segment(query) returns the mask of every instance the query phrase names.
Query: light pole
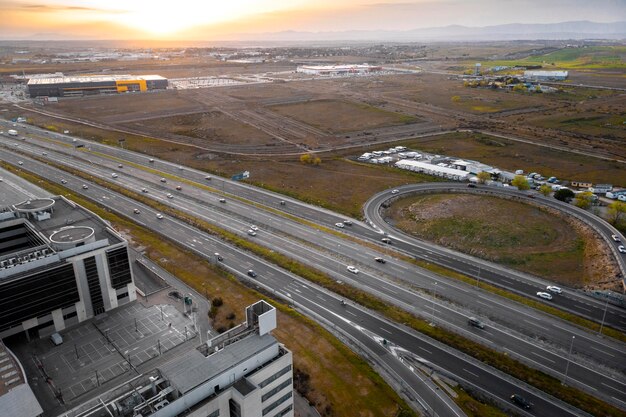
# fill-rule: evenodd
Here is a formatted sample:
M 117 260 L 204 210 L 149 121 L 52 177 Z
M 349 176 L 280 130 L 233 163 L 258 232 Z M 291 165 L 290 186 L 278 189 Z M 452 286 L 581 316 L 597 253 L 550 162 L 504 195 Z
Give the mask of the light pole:
M 605 319 L 608 307 L 609 297 L 611 293 L 609 292 L 607 296 L 607 298 L 604 311 L 602 320 L 598 335 L 600 335 L 602 334 L 603 326 Z
M 479 286 L 480 280 L 480 278 L 481 268 L 479 264 L 478 269 L 477 283 L 477 287 Z
M 572 339 L 568 356 L 567 361 L 565 373 L 565 377 L 563 382 L 563 386 L 567 384 L 568 371 L 570 363 L 573 346 L 574 340 L 575 340 L 575 336 L 572 336 Z
M 436 292 L 436 288 L 437 282 L 434 282 L 433 286 L 432 303 L 432 310 L 431 321 L 430 326 L 435 326 L 434 318 L 435 312 L 435 304 Z

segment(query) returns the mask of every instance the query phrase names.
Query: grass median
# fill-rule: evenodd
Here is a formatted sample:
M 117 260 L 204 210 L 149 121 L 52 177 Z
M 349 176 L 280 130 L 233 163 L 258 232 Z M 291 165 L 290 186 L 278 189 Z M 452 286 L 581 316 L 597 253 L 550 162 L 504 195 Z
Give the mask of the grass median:
M 623 416 L 623 412 L 617 408 L 573 387 L 563 386 L 560 380 L 517 361 L 493 349 L 481 345 L 443 328 L 430 326 L 427 321 L 419 318 L 368 293 L 346 285 L 311 267 L 300 263 L 284 255 L 271 250 L 207 222 L 195 218 L 180 211 L 164 205 L 112 183 L 66 167 L 59 167 L 67 171 L 100 184 L 122 194 L 138 200 L 152 207 L 188 223 L 208 233 L 214 234 L 231 243 L 308 280 L 316 283 L 342 296 L 378 312 L 393 321 L 407 325 L 415 330 L 458 350 L 523 381 L 580 409 L 595 415 L 612 416 Z
M 306 385 L 306 397 L 323 416 L 381 416 L 412 417 L 417 416 L 381 377 L 361 358 L 315 322 L 279 303 L 271 301 L 279 310 L 278 325 L 273 334 L 293 352 L 295 372 L 308 381 Z M 224 304 L 219 308 L 213 323 L 214 327 L 229 327 L 245 319 L 243 309 L 264 296 L 240 283 L 236 278 L 176 244 L 139 226 L 130 220 L 112 213 L 88 199 L 70 192 L 65 188 L 0 161 L 0 166 L 55 194 L 64 195 L 113 224 L 114 228 L 127 237 L 135 245 L 142 247 L 147 256 L 194 288 L 200 293 L 221 298 Z

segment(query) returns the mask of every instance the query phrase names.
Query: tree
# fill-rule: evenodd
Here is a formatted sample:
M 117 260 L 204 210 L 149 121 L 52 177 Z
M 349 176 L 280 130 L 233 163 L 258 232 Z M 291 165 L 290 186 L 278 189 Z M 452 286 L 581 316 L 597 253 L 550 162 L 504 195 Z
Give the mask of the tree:
M 567 188 L 561 188 L 554 193 L 554 198 L 561 201 L 567 202 L 571 201 L 571 200 L 575 195 L 573 191 Z
M 452 102 L 457 103 L 461 101 L 461 97 L 457 95 L 453 96 L 452 95 L 451 100 Z
M 608 216 L 608 221 L 616 227 L 620 226 L 622 222 L 626 221 L 626 203 L 620 201 L 616 201 L 609 204 L 607 212 Z
M 523 84 L 522 83 L 518 83 L 513 87 L 513 91 L 516 91 L 523 92 L 527 91 L 527 87 Z
M 302 154 L 300 157 L 300 162 L 304 164 L 309 164 L 317 166 L 321 164 L 322 160 L 318 157 L 308 153 L 306 154 Z
M 591 192 L 587 191 L 585 192 L 577 193 L 574 203 L 577 207 L 584 209 L 588 209 L 592 204 L 594 195 Z
M 522 175 L 516 175 L 511 182 L 511 186 L 512 185 L 516 187 L 520 190 L 527 190 L 531 187 L 530 186 L 526 177 Z
M 543 195 L 547 197 L 552 191 L 551 187 L 548 185 L 544 184 L 539 188 L 539 192 Z
M 491 180 L 491 176 L 488 172 L 482 171 L 477 174 L 478 183 L 483 184 L 487 181 Z

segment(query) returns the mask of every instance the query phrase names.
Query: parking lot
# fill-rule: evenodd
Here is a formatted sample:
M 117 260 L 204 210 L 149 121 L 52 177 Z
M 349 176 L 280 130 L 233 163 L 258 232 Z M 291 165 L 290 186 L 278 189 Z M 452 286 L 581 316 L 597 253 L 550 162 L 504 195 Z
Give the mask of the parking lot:
M 53 384 L 61 393 L 63 399 L 66 403 L 116 377 L 128 372 L 133 376 L 140 372 L 135 369 L 141 365 L 196 336 L 189 320 L 171 305 L 155 305 L 147 307 L 139 303 L 133 303 L 114 311 L 100 320 L 90 321 L 63 334 L 63 344 L 53 348 L 37 358 L 48 376 L 52 379 Z

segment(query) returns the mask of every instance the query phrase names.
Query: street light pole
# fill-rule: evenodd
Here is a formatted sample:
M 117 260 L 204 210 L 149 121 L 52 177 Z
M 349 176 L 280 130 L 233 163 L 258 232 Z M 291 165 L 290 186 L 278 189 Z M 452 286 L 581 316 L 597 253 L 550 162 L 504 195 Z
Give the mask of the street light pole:
M 602 334 L 603 326 L 605 319 L 608 307 L 610 292 L 609 292 L 607 296 L 607 298 L 604 311 L 602 320 L 598 335 L 600 335 Z
M 565 373 L 565 377 L 563 383 L 563 385 L 567 385 L 568 371 L 570 363 L 573 346 L 574 340 L 575 340 L 575 336 L 572 336 L 572 339 L 568 356 L 567 361 Z
M 433 286 L 432 303 L 432 310 L 431 321 L 430 325 L 433 326 L 435 326 L 434 316 L 435 314 L 435 304 L 436 292 L 436 288 L 437 282 L 434 282 Z

